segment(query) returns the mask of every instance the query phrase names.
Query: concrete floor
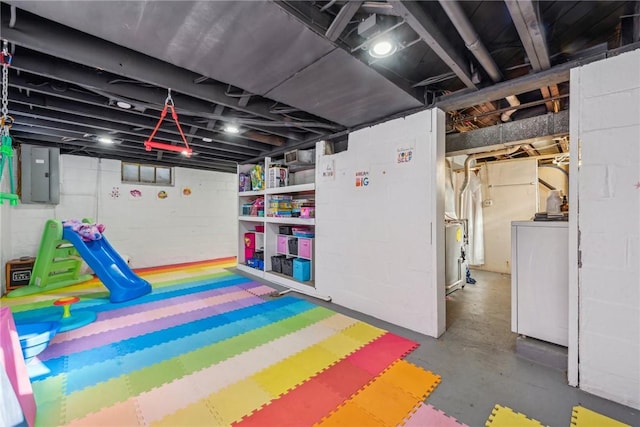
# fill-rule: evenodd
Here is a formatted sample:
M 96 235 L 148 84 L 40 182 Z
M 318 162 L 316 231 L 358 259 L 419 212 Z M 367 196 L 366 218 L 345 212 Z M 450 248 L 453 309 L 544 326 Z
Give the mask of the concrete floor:
M 442 376 L 442 381 L 428 398 L 427 402 L 469 426 L 484 426 L 495 404 L 501 404 L 537 420 L 546 425 L 556 427 L 570 427 L 572 407 L 580 405 L 633 426 L 640 426 L 640 411 L 592 395 L 567 385 L 565 372 L 525 360 L 515 353 L 516 334 L 511 332 L 510 321 L 510 275 L 473 270 L 472 275 L 478 282 L 451 294 L 447 302 L 447 331 L 438 339 L 431 338 L 334 304 L 296 294 L 300 297 L 397 334 L 419 342 L 420 346 L 407 356 L 406 360 Z M 269 286 L 284 289 L 266 281 Z

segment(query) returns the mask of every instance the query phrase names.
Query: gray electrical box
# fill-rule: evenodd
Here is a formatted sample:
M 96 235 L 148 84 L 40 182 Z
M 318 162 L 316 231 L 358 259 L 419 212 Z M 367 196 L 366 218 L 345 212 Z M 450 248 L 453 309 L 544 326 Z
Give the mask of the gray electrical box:
M 28 145 L 21 144 L 21 203 L 28 204 L 58 204 L 60 197 L 60 183 L 59 162 L 60 152 L 59 148 Z

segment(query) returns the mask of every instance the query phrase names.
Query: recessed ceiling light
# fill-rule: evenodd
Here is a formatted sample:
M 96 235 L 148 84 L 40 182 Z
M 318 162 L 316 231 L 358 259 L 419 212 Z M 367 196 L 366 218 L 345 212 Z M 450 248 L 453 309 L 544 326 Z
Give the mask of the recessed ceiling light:
M 237 126 L 233 125 L 226 125 L 224 129 L 225 131 L 225 132 L 229 133 L 236 134 L 240 132 L 240 130 Z
M 202 139 L 203 142 L 208 143 L 213 142 L 213 139 L 212 138 L 204 137 Z
M 396 44 L 389 40 L 380 40 L 373 45 L 369 51 L 370 55 L 376 58 L 382 58 L 387 57 L 391 55 L 395 52 L 397 48 Z
M 184 150 L 181 153 L 183 156 L 188 157 L 190 156 L 190 153 L 188 151 Z
M 132 107 L 132 105 L 126 102 L 122 101 L 117 101 L 116 104 L 119 107 L 125 109 L 131 109 Z
M 98 142 L 106 144 L 112 144 L 115 142 L 112 138 L 106 137 L 98 137 L 97 140 Z

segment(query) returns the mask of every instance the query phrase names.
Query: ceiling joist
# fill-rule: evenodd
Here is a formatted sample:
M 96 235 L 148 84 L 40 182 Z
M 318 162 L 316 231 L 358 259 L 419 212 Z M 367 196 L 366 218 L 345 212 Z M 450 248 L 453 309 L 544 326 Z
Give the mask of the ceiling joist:
M 471 78 L 468 64 L 453 48 L 445 36 L 441 33 L 436 24 L 423 10 L 419 2 L 409 1 L 394 1 L 392 4 L 394 9 L 424 41 L 442 60 L 457 76 L 467 87 L 475 89 L 476 87 Z
M 551 64 L 547 46 L 544 27 L 539 13 L 538 4 L 530 0 L 504 0 L 509 11 L 532 67 L 535 72 L 537 72 L 551 68 Z M 559 96 L 559 90 L 557 84 L 553 84 L 548 87 L 546 86 L 541 87 L 542 96 L 546 99 Z M 549 112 L 557 112 L 556 104 L 550 101 L 546 103 Z

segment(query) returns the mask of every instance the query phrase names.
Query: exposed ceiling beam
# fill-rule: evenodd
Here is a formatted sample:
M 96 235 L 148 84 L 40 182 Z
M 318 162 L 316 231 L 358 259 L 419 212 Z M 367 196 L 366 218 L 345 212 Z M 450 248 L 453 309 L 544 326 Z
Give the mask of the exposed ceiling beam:
M 520 146 L 527 154 L 528 156 L 533 157 L 540 155 L 540 153 L 530 144 L 524 144 Z
M 238 106 L 242 107 L 246 107 L 248 105 L 250 98 L 251 100 L 252 95 L 250 92 L 244 91 L 243 94 L 238 101 Z
M 42 135 L 54 138 L 57 138 L 57 142 L 65 142 L 68 140 L 79 140 L 106 147 L 109 144 L 102 144 L 89 132 L 83 132 L 79 127 L 69 128 L 68 126 L 62 127 L 58 124 L 54 122 L 38 121 L 31 118 L 29 122 L 23 121 L 24 124 L 12 126 L 14 131 L 29 133 L 36 135 Z M 205 156 L 222 163 L 237 163 L 245 160 L 246 157 L 237 155 L 221 154 L 217 153 L 213 150 L 194 147 L 194 152 L 204 157 Z M 113 145 L 145 151 L 143 144 L 117 135 L 110 135 L 115 139 L 122 142 L 113 144 Z
M 331 24 L 331 16 L 329 13 L 321 12 L 314 2 L 308 1 L 288 1 L 274 0 L 273 2 L 287 12 L 296 17 L 315 32 L 320 35 L 324 35 L 327 29 Z
M 196 160 L 197 155 L 188 159 L 183 157 L 181 158 L 174 155 L 177 158 L 168 160 L 158 160 L 153 157 L 153 153 L 144 151 L 139 153 L 130 150 L 112 147 L 106 150 L 87 143 L 88 142 L 79 141 L 64 143 L 56 142 L 50 137 L 20 133 L 16 133 L 15 140 L 22 144 L 28 144 L 51 147 L 54 146 L 61 149 L 61 154 L 73 154 L 80 151 L 92 157 L 113 159 L 127 162 L 138 163 L 148 163 L 156 165 L 174 167 L 174 166 L 198 169 L 228 173 L 237 173 L 237 166 L 232 164 L 222 164 L 213 162 L 209 160 Z
M 488 146 L 508 144 L 519 142 L 526 144 L 544 137 L 552 137 L 565 135 L 569 133 L 569 111 L 565 110 L 555 114 L 548 114 L 506 123 L 462 133 L 446 135 L 446 146 L 445 150 L 448 155 L 459 154 L 469 151 L 474 152 L 486 150 Z
M 254 140 L 262 142 L 270 145 L 279 147 L 280 146 L 284 146 L 285 142 L 283 138 L 277 136 L 264 134 L 254 131 L 246 131 L 242 134 L 250 137 Z
M 128 155 L 131 160 L 138 162 L 147 161 L 151 163 L 156 163 L 156 153 L 153 151 L 146 152 L 144 148 L 140 149 L 122 144 L 104 145 L 98 143 L 90 140 L 79 138 L 62 141 L 57 137 L 40 132 L 36 133 L 20 129 L 16 129 L 13 136 L 18 142 L 23 143 L 27 140 L 32 141 L 37 141 L 44 145 L 62 147 L 62 146 L 73 147 L 80 147 L 98 153 L 110 153 L 114 155 L 119 154 Z M 197 155 L 187 158 L 178 153 L 165 153 L 175 158 L 164 159 L 160 162 L 163 164 L 175 165 L 177 159 L 181 163 L 196 163 L 202 166 L 231 168 L 236 168 L 236 163 L 227 161 L 208 158 L 204 155 Z
M 509 11 L 532 67 L 535 72 L 537 72 L 551 68 L 551 64 L 543 24 L 539 12 L 538 4 L 530 0 L 504 0 Z M 557 85 L 552 85 L 543 87 L 540 89 L 542 94 L 545 99 L 559 96 L 559 90 Z M 557 111 L 557 107 L 550 100 L 547 104 L 547 111 Z
M 348 25 L 350 21 L 359 9 L 363 1 L 352 0 L 345 3 L 340 10 L 325 33 L 325 35 L 330 41 L 335 42 L 340 36 Z
M 374 13 L 380 15 L 387 15 L 398 16 L 398 12 L 394 9 L 392 5 L 385 1 L 367 1 L 369 2 L 364 2 L 361 8 L 365 12 L 370 14 Z
M 418 2 L 410 1 L 393 1 L 391 3 L 400 16 L 405 19 L 411 27 L 445 63 L 467 87 L 475 89 L 476 85 L 472 82 L 467 62 L 452 47 L 445 36 L 439 31 L 436 23 L 423 11 L 422 7 Z
M 47 129 L 53 132 L 46 133 L 53 136 L 68 137 L 73 137 L 70 133 L 77 133 L 79 137 L 85 135 L 108 136 L 119 140 L 126 141 L 134 145 L 138 144 L 143 148 L 143 142 L 146 137 L 140 137 L 127 132 L 108 133 L 101 129 L 77 124 L 71 124 L 64 122 L 53 120 L 49 117 L 18 112 L 14 110 L 10 110 L 16 119 L 14 126 L 17 129 L 27 129 L 34 128 Z M 198 144 L 191 144 L 192 148 L 200 153 L 205 152 L 210 155 L 218 157 L 221 159 L 229 159 L 235 161 L 241 161 L 256 154 L 251 152 L 243 153 L 231 152 L 222 150 L 215 146 L 200 143 Z M 172 145 L 182 144 L 182 140 L 175 140 L 161 139 L 162 141 L 170 143 Z M 60 131 L 65 131 L 69 133 L 61 134 Z
M 71 125 L 83 125 L 94 129 L 94 133 L 101 133 L 113 131 L 129 135 L 133 138 L 137 138 L 141 141 L 145 140 L 150 134 L 151 130 L 150 126 L 133 126 L 125 123 L 84 116 L 80 116 L 67 112 L 63 112 L 53 109 L 42 108 L 31 102 L 23 102 L 26 97 L 20 100 L 14 98 L 10 100 L 10 106 L 9 110 L 10 114 L 17 116 L 37 118 L 41 118 Z M 235 146 L 213 139 L 215 149 L 226 152 L 244 155 L 253 155 L 265 151 L 256 148 L 242 147 Z M 182 141 L 177 136 L 179 132 L 165 128 L 158 131 L 157 135 L 159 139 L 172 143 L 179 143 Z M 196 144 L 206 146 L 213 143 L 199 142 L 201 138 L 197 137 Z M 192 141 L 195 135 L 190 129 L 187 134 Z M 19 119 L 15 121 L 19 124 Z M 29 101 L 34 98 L 28 98 Z M 145 128 L 150 130 L 144 131 Z
M 447 112 L 472 107 L 491 100 L 499 99 L 514 94 L 518 94 L 538 90 L 543 84 L 561 83 L 569 80 L 571 68 L 582 66 L 600 60 L 640 48 L 640 42 L 605 51 L 598 49 L 596 53 L 584 51 L 577 55 L 578 59 L 556 66 L 548 70 L 503 82 L 494 85 L 480 90 L 465 90 L 452 94 L 438 97 L 432 105 L 402 112 L 386 117 L 383 121 L 404 117 L 427 108 L 439 108 Z M 343 138 L 351 132 L 378 124 L 381 120 L 370 122 L 345 130 L 329 134 L 323 137 L 312 137 L 304 141 L 292 144 L 285 149 L 275 149 L 271 155 L 279 155 L 289 150 L 311 148 L 317 141 L 322 139 L 331 140 Z M 261 160 L 259 156 L 245 161 L 248 163 Z M 568 112 L 566 110 L 550 116 L 559 117 Z M 508 123 L 524 124 L 526 119 Z M 491 127 L 496 128 L 501 125 Z
M 175 91 L 189 96 L 271 120 L 282 120 L 280 116 L 269 112 L 270 103 L 266 101 L 257 101 L 246 107 L 239 107 L 236 101 L 225 94 L 225 85 L 219 84 L 200 85 L 194 82 L 200 75 L 98 38 L 50 21 L 42 21 L 24 13 L 14 28 L 9 27 L 7 17 L 2 17 L 2 34 L 4 38 L 15 44 L 56 57 L 164 88 L 171 88 Z
M 157 116 L 144 117 L 146 115 L 129 113 L 122 111 L 109 111 L 103 106 L 84 104 L 78 104 L 68 99 L 36 95 L 45 87 L 31 88 L 31 96 L 13 91 L 9 93 L 10 107 L 15 102 L 23 105 L 39 107 L 46 110 L 68 114 L 70 119 L 75 116 L 110 122 L 108 125 L 113 129 L 120 129 L 120 126 L 111 123 L 130 126 L 134 129 L 147 129 L 149 135 L 157 122 Z M 217 143 L 233 147 L 239 147 L 264 152 L 269 147 L 260 143 L 234 139 L 223 139 L 213 132 L 201 132 L 197 135 L 186 134 L 198 138 L 208 137 Z M 165 129 L 160 133 L 172 134 L 173 137 L 167 136 L 167 138 L 174 138 L 180 133 L 175 129 Z M 182 117 L 181 122 L 190 125 L 192 121 Z M 9 87 L 13 86 L 16 79 L 12 79 Z
M 640 42 L 623 46 L 619 48 L 587 56 L 555 66 L 550 69 L 518 78 L 498 83 L 478 91 L 464 90 L 448 95 L 437 97 L 434 106 L 447 112 L 467 108 L 492 100 L 496 100 L 511 95 L 516 95 L 536 90 L 542 87 L 569 81 L 571 69 L 626 52 L 640 48 Z
M 569 140 L 568 136 L 565 136 L 557 138 L 558 142 L 558 148 L 559 148 L 561 152 L 569 152 Z
M 504 0 L 531 64 L 535 71 L 539 71 L 543 69 L 548 69 L 551 65 L 543 26 L 540 19 L 537 7 L 531 0 Z
M 126 82 L 114 83 L 115 76 L 110 76 L 105 73 L 92 72 L 83 67 L 54 58 L 49 58 L 26 52 L 20 52 L 13 57 L 12 68 L 45 77 L 88 88 L 93 88 L 129 100 L 135 100 L 159 111 L 162 107 L 166 98 L 166 91 L 159 88 L 144 87 L 138 84 Z M 211 116 L 217 119 L 221 118 L 221 114 L 214 113 L 220 104 L 216 105 L 213 113 L 209 113 L 212 108 L 211 103 L 195 98 L 174 93 L 172 94 L 178 114 L 188 113 L 192 115 Z M 266 131 L 290 139 L 299 140 L 304 138 L 289 130 L 271 126 L 250 125 L 246 126 L 255 130 Z M 278 116 L 280 122 L 283 118 Z M 308 131 L 302 127 L 301 130 Z

